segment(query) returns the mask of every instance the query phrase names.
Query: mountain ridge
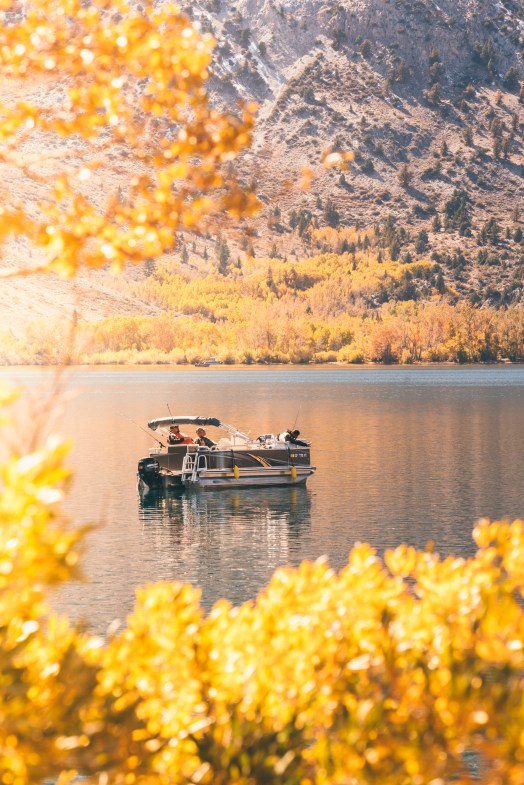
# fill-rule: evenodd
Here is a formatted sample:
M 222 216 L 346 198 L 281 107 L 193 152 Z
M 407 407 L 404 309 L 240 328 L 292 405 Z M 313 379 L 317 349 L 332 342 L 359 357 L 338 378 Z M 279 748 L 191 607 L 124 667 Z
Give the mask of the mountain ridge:
M 217 265 L 217 239 L 225 231 L 232 258 L 252 252 L 258 257 L 300 258 L 338 249 L 299 227 L 302 216 L 313 226 L 374 228 L 380 252 L 407 260 L 430 257 L 439 267 L 454 298 L 494 306 L 521 303 L 524 297 L 523 271 L 524 145 L 524 22 L 517 3 L 494 0 L 345 0 L 336 3 L 319 0 L 238 0 L 234 3 L 198 0 L 179 4 L 203 31 L 212 32 L 217 42 L 209 85 L 210 100 L 221 108 L 235 109 L 240 101 L 257 101 L 259 110 L 252 148 L 241 156 L 237 166 L 246 184 L 255 184 L 262 205 L 259 215 L 227 227 L 210 224 L 195 236 L 181 235 L 170 262 L 191 277 Z M 2 308 L 2 318 L 17 328 L 37 314 L 44 318 L 67 312 L 92 320 L 111 314 L 151 313 L 151 306 L 133 295 L 133 282 L 150 273 L 130 268 L 115 282 L 104 270 L 78 277 L 75 294 L 56 297 L 56 284 L 43 282 L 36 287 L 39 308 L 33 308 L 30 284 L 12 281 L 14 295 Z M 347 169 L 324 167 L 327 152 L 352 152 L 354 160 Z M 312 182 L 302 190 L 305 169 Z
M 524 200 L 522 121 L 524 25 L 515 2 L 454 2 L 366 0 L 332 3 L 311 0 L 303 3 L 241 0 L 233 6 L 210 2 L 191 5 L 196 19 L 200 8 L 207 8 L 207 26 L 217 37 L 216 75 L 211 79 L 212 95 L 231 106 L 251 88 L 250 97 L 261 100 L 253 151 L 245 171 L 254 171 L 264 206 L 261 218 L 269 219 L 275 206 L 285 213 L 298 206 L 310 210 L 322 226 L 321 200 L 333 199 L 342 224 L 373 225 L 391 218 L 411 229 L 411 242 L 404 243 L 404 253 L 414 255 L 419 231 L 430 233 L 430 252 L 450 262 L 446 274 L 464 296 L 471 296 L 479 287 L 476 266 L 479 249 L 488 247 L 488 255 L 505 257 L 487 267 L 498 267 L 501 261 L 519 273 L 523 251 L 519 238 L 520 206 Z M 443 224 L 456 190 L 465 190 L 469 198 L 467 227 L 454 226 L 452 221 L 432 232 L 430 227 L 437 214 Z M 353 150 L 356 159 L 349 172 L 322 169 L 323 154 L 332 150 Z M 260 233 L 261 254 L 276 246 L 281 256 L 287 254 L 297 238 L 260 231 L 260 218 L 253 223 Z M 315 176 L 308 194 L 284 187 L 287 182 L 298 183 L 303 166 L 311 166 Z M 468 282 L 455 279 L 453 257 L 458 252 L 468 257 L 463 267 L 470 273 Z M 496 243 L 483 243 L 482 232 L 488 222 L 498 222 Z M 272 71 L 271 85 L 257 66 L 261 58 Z M 498 286 L 493 269 L 482 273 Z M 497 269 L 503 281 L 512 277 Z M 214 25 L 209 10 L 215 10 Z

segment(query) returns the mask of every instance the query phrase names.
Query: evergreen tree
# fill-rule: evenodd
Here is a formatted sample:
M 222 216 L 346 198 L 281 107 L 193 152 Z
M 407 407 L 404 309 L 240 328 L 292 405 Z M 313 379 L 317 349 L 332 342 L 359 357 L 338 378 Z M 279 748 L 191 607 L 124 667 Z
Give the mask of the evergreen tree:
M 389 254 L 391 261 L 395 261 L 398 260 L 400 253 L 400 245 L 398 242 L 398 240 L 394 240 L 390 246 L 389 249 Z
M 499 242 L 500 234 L 500 225 L 494 217 L 490 217 L 483 225 L 479 233 L 479 243 L 483 245 L 490 243 L 495 245 Z
M 467 192 L 463 189 L 455 189 L 451 198 L 444 204 L 444 212 L 446 220 L 446 228 L 453 228 L 458 229 L 461 236 L 470 236 L 471 231 L 470 228 L 471 224 L 470 209 L 470 198 Z
M 226 276 L 229 270 L 230 256 L 230 250 L 226 240 L 221 234 L 217 239 L 215 250 L 218 272 L 222 275 Z
M 472 130 L 471 126 L 466 126 L 466 127 L 463 132 L 463 139 L 465 144 L 469 147 L 473 147 L 474 143 L 473 128 Z
M 340 223 L 340 216 L 336 208 L 336 206 L 333 200 L 328 198 L 326 201 L 323 212 L 323 216 L 328 226 L 335 227 Z
M 156 268 L 156 263 L 154 259 L 152 258 L 147 258 L 144 263 L 145 273 L 146 271 L 146 277 L 150 277 L 150 276 L 154 275 Z
M 441 294 L 443 294 L 444 293 L 446 289 L 443 275 L 441 271 L 440 271 L 437 276 L 436 280 L 435 281 L 435 287 L 437 291 Z
M 507 135 L 502 141 L 502 154 L 504 159 L 506 160 L 510 157 L 513 150 L 513 139 L 511 135 Z
M 372 52 L 372 47 L 371 42 L 366 38 L 360 45 L 359 49 L 360 53 L 364 59 L 370 59 Z
M 276 294 L 277 290 L 273 275 L 272 267 L 270 266 L 269 265 L 267 272 L 266 280 L 266 284 L 268 288 Z
M 312 214 L 309 210 L 301 209 L 298 215 L 298 233 L 301 238 L 308 228 L 311 223 L 312 219 Z
M 403 164 L 398 174 L 398 181 L 402 188 L 407 189 L 412 181 L 413 175 L 412 171 L 409 168 L 407 164 Z
M 429 246 L 429 239 L 427 231 L 421 230 L 418 235 L 416 240 L 415 247 L 415 252 L 418 254 L 423 254 L 428 250 Z
M 440 54 L 437 48 L 435 46 L 430 54 L 429 61 L 429 83 L 430 87 L 440 83 L 440 80 L 442 72 L 442 66 Z

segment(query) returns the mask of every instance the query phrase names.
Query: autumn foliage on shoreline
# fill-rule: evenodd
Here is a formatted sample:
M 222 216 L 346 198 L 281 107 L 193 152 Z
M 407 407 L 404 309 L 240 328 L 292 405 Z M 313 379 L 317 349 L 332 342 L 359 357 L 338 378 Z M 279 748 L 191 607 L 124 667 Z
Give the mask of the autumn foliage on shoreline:
M 519 305 L 502 308 L 476 307 L 465 301 L 454 304 L 450 292 L 440 293 L 438 266 L 428 261 L 406 262 L 379 261 L 371 251 L 349 254 L 326 254 L 299 261 L 272 259 L 248 259 L 227 276 L 212 271 L 201 274 L 182 272 L 179 267 L 157 264 L 154 273 L 124 289 L 162 312 L 155 316 L 113 316 L 92 324 L 80 322 L 76 327 L 74 346 L 66 339 L 71 328 L 69 323 L 36 322 L 18 337 L 0 328 L 0 364 L 58 364 L 62 362 L 102 364 L 189 364 L 213 355 L 227 364 L 278 363 L 400 363 L 524 361 L 524 309 Z

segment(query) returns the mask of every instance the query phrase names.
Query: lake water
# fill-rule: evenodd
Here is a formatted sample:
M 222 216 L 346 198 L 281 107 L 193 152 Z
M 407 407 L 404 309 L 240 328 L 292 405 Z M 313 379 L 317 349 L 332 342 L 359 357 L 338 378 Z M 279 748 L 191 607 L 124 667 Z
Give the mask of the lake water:
M 237 604 L 256 596 L 279 565 L 293 565 L 325 555 L 334 568 L 341 568 L 356 541 L 370 542 L 380 553 L 403 542 L 422 548 L 431 540 L 441 554 L 471 555 L 475 550 L 470 534 L 479 517 L 512 518 L 524 516 L 524 367 L 440 368 L 351 368 L 329 367 L 317 368 L 104 369 L 100 368 L 68 370 L 64 376 L 60 407 L 52 427 L 73 441 L 71 461 L 76 477 L 65 508 L 75 523 L 95 522 L 84 563 L 88 583 L 69 585 L 53 600 L 56 606 L 100 632 L 115 618 L 124 619 L 133 607 L 135 587 L 162 579 L 190 582 L 201 587 L 203 604 L 207 609 L 222 596 Z M 295 424 L 312 443 L 312 461 L 318 469 L 305 488 L 254 489 L 180 493 L 168 498 L 139 498 L 136 491 L 136 463 L 155 442 L 145 431 L 149 419 L 169 415 L 168 407 L 173 414 L 214 416 L 254 435 L 280 431 Z M 14 381 L 25 388 L 25 418 L 36 419 L 44 403 L 42 383 L 50 383 L 52 372 L 33 369 L 1 369 L 0 379 Z

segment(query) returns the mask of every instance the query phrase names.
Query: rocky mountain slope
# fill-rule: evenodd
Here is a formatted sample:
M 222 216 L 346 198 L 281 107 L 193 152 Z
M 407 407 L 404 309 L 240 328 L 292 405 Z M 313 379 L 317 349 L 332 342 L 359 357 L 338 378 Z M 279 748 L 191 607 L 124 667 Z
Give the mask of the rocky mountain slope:
M 519 0 L 238 0 L 193 0 L 179 4 L 206 31 L 212 32 L 218 44 L 209 89 L 216 105 L 234 108 L 239 101 L 257 101 L 259 109 L 254 145 L 238 164 L 246 183 L 255 184 L 263 207 L 258 216 L 226 230 L 231 253 L 240 258 L 247 250 L 261 256 L 308 257 L 324 249 L 307 230 L 310 226 L 375 226 L 383 251 L 405 259 L 432 257 L 441 267 L 445 279 L 458 298 L 494 305 L 520 302 L 523 296 L 524 166 L 524 14 Z M 126 297 L 121 284 L 90 276 L 77 282 L 76 302 L 85 303 L 81 313 L 93 319 L 108 312 L 131 312 L 141 304 Z M 184 237 L 175 258 L 186 262 L 190 248 L 193 270 L 215 263 L 215 229 L 199 238 Z M 355 158 L 347 171 L 322 165 L 329 151 L 352 152 Z M 27 313 L 25 282 L 10 303 L 9 320 Z M 42 315 L 54 309 L 54 299 L 43 294 L 40 298 Z M 311 181 L 308 189 L 301 189 L 305 169 Z
M 461 296 L 494 303 L 518 300 L 522 294 L 522 234 L 520 208 L 524 206 L 524 17 L 521 4 L 507 0 L 344 0 L 335 3 L 318 0 L 239 0 L 235 3 L 214 1 L 186 4 L 187 12 L 218 39 L 217 55 L 211 87 L 215 101 L 233 106 L 237 100 L 257 100 L 260 106 L 255 144 L 243 163 L 246 178 L 255 179 L 264 209 L 251 228 L 254 248 L 262 254 L 276 249 L 279 254 L 311 252 L 289 228 L 288 217 L 293 210 L 309 210 L 318 224 L 371 226 L 388 222 L 407 230 L 399 242 L 401 254 L 415 255 L 421 248 L 440 262 Z M 353 151 L 356 157 L 349 172 L 323 168 L 322 159 L 329 150 Z M 302 167 L 311 167 L 314 177 L 308 192 L 299 189 Z M 421 245 L 416 243 L 421 231 L 429 236 Z M 325 215 L 329 199 L 332 216 Z

